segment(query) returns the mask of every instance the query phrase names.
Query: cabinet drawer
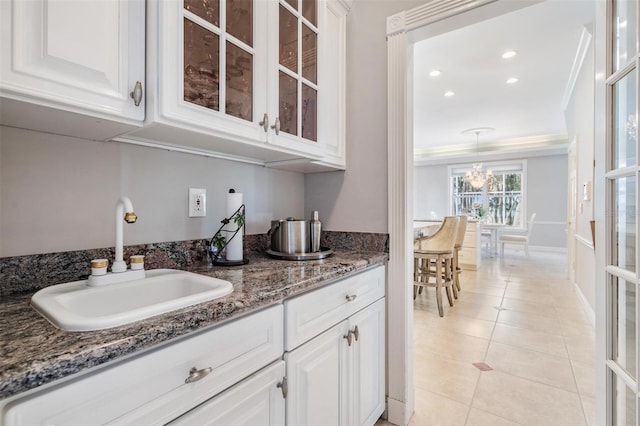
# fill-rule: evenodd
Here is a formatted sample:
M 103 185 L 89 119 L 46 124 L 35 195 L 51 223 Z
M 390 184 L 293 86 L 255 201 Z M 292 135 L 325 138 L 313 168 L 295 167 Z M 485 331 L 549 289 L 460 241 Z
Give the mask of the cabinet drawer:
M 385 266 L 380 266 L 295 298 L 285 301 L 285 350 L 291 350 L 336 324 L 385 295 Z
M 265 365 L 281 357 L 283 349 L 282 333 L 283 321 L 282 304 L 213 329 L 196 333 L 165 345 L 160 348 L 101 369 L 60 385 L 37 392 L 9 403 L 5 409 L 2 420 L 4 424 L 19 425 L 45 424 L 49 425 L 66 424 L 160 424 L 172 420 L 189 409 L 219 393 Z M 200 369 L 211 368 L 212 372 L 200 380 L 190 383 L 185 382 L 192 368 Z
M 277 386 L 282 382 L 285 372 L 285 361 L 278 361 L 263 369 L 219 395 L 195 408 L 169 424 L 173 426 L 214 425 L 232 425 L 236 426 L 245 425 L 283 425 L 285 421 L 285 401 L 281 388 Z

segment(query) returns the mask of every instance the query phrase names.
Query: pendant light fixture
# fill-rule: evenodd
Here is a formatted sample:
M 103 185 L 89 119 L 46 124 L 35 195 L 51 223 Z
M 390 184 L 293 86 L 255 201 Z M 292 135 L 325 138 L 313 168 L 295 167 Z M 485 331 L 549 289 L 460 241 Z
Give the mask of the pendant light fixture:
M 465 134 L 470 133 L 475 133 L 476 137 L 476 162 L 473 164 L 472 169 L 466 172 L 465 179 L 474 189 L 479 190 L 486 184 L 491 184 L 493 177 L 491 170 L 484 170 L 482 163 L 479 160 L 479 136 L 481 133 L 485 133 L 495 130 L 492 128 L 484 127 L 482 128 L 475 128 L 466 130 L 461 133 Z

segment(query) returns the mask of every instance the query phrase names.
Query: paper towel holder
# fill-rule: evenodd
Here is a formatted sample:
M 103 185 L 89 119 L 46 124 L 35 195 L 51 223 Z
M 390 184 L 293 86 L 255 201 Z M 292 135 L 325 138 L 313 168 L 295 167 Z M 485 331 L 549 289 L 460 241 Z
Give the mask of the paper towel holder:
M 244 228 L 246 220 L 245 211 L 245 204 L 243 204 L 228 218 L 224 218 L 221 222 L 222 224 L 210 241 L 208 250 L 211 261 L 213 265 L 224 266 L 235 266 L 247 264 L 249 261 L 245 258 L 243 252 L 243 259 L 239 260 L 227 260 L 224 256 L 224 250 L 232 239 L 238 234 L 240 230 Z M 225 238 L 222 233 L 225 226 L 232 222 L 236 224 L 236 228 L 233 232 L 230 238 Z

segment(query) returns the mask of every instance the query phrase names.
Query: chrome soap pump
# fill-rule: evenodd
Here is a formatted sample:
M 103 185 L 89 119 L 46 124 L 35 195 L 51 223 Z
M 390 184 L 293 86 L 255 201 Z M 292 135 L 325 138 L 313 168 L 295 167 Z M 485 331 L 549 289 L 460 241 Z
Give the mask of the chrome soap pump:
M 319 219 L 318 211 L 313 211 L 313 215 L 309 225 L 310 235 L 310 252 L 320 252 L 321 223 Z

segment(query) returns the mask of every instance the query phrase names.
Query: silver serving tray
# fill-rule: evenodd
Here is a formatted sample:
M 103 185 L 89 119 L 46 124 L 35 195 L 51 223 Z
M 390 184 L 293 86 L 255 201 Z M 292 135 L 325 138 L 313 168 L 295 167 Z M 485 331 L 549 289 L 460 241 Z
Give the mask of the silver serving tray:
M 274 251 L 270 249 L 267 250 L 266 253 L 271 256 L 279 259 L 288 260 L 317 260 L 325 258 L 333 254 L 333 250 L 322 246 L 320 252 L 302 253 L 286 253 Z

